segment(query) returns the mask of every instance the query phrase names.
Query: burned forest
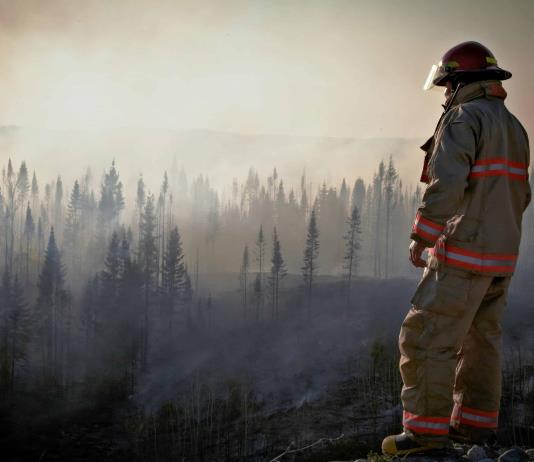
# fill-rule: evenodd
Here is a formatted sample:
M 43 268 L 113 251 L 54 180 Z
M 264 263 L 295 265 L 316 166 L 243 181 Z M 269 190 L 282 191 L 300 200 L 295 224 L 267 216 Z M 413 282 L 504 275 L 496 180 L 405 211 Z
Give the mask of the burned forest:
M 87 169 L 69 185 L 60 176 L 45 180 L 25 161 L 16 166 L 10 159 L 3 168 L 0 207 L 2 280 L 0 287 L 1 330 L 0 395 L 8 451 L 20 451 L 30 459 L 46 454 L 72 460 L 83 452 L 91 460 L 102 456 L 114 460 L 265 460 L 283 451 L 290 442 L 303 446 L 322 438 L 344 437 L 334 446 L 340 454 L 348 450 L 366 454 L 384 430 L 400 423 L 398 359 L 395 330 L 407 308 L 418 275 L 405 264 L 409 231 L 422 190 L 404 186 L 392 156 L 378 163 L 372 179 L 343 178 L 337 183 L 310 184 L 304 171 L 298 184 L 287 183 L 275 167 L 265 177 L 251 167 L 246 178 L 236 178 L 220 192 L 204 175 L 190 176 L 175 164 L 162 172 L 159 184 L 146 184 L 142 171 L 133 190 L 123 188 L 120 165 L 112 161 L 100 176 Z M 533 360 L 528 327 L 518 320 L 529 307 L 525 286 L 534 272 L 534 261 L 524 257 L 511 300 L 505 371 L 504 434 L 518 443 L 531 440 Z M 531 255 L 533 217 L 530 211 L 526 221 L 525 255 Z

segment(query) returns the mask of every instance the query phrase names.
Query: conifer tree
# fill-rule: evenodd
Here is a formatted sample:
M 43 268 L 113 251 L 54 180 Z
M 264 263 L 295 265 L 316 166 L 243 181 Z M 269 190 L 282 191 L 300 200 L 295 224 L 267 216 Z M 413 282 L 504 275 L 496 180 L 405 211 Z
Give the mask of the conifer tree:
M 29 176 L 27 167 L 25 161 L 22 161 L 19 170 L 17 178 L 17 186 L 19 202 L 21 203 L 25 203 L 27 199 L 30 188 Z
M 142 276 L 142 282 L 144 306 L 141 347 L 141 354 L 142 368 L 145 369 L 148 364 L 149 334 L 150 324 L 150 308 L 155 287 L 155 283 L 157 260 L 157 241 L 155 233 L 156 229 L 156 215 L 153 195 L 149 194 L 147 198 L 144 210 L 141 219 L 141 231 L 139 251 L 139 263 Z
M 375 213 L 376 215 L 374 233 L 375 244 L 374 249 L 374 277 L 381 277 L 382 273 L 381 266 L 381 262 L 382 254 L 381 250 L 382 242 L 381 238 L 382 234 L 382 218 L 383 188 L 385 173 L 385 164 L 381 160 L 378 171 L 375 175 L 373 183 L 373 188 L 375 207 Z
M 65 287 L 65 274 L 60 254 L 55 239 L 54 229 L 52 226 L 42 269 L 39 277 L 37 307 L 38 325 L 41 342 L 41 350 L 43 354 L 43 364 L 47 372 L 58 381 L 63 378 L 63 361 L 62 354 L 64 350 L 67 319 L 67 311 L 69 300 L 69 294 Z
M 141 235 L 141 230 L 140 230 L 143 211 L 145 206 L 146 201 L 146 197 L 145 186 L 142 175 L 140 175 L 137 184 L 136 204 L 138 221 L 138 243 Z
M 122 184 L 115 166 L 115 162 L 113 161 L 109 171 L 105 173 L 101 187 L 101 197 L 98 205 L 99 209 L 99 223 L 102 228 L 109 231 L 117 224 L 120 213 L 124 207 L 124 199 L 122 189 Z
M 397 171 L 396 171 L 392 157 L 390 156 L 389 162 L 384 177 L 384 195 L 386 220 L 385 227 L 385 278 L 389 278 L 390 254 L 391 218 L 392 212 L 396 205 L 394 198 L 394 187 L 398 177 Z
M 107 317 L 117 306 L 118 295 L 123 269 L 123 261 L 121 253 L 121 243 L 118 233 L 114 231 L 110 241 L 104 265 L 105 269 L 102 272 L 100 277 L 101 283 L 101 291 L 102 299 L 101 304 L 104 309 L 103 317 Z
M 300 206 L 301 210 L 305 217 L 307 217 L 309 208 L 306 183 L 306 178 L 305 173 L 303 173 L 301 179 L 301 195 Z
M 344 237 L 345 243 L 344 267 L 347 286 L 346 291 L 346 297 L 347 309 L 350 305 L 352 280 L 357 271 L 360 245 L 361 225 L 360 216 L 357 207 L 354 207 L 350 216 L 347 220 L 348 229 Z
M 159 284 L 159 274 L 164 263 L 166 239 L 166 205 L 169 186 L 167 171 L 165 171 L 158 202 L 158 255 L 157 276 L 157 280 Z
M 265 252 L 265 248 L 266 244 L 262 226 L 261 224 L 256 242 L 256 259 L 258 266 L 258 273 L 257 282 L 255 282 L 255 294 L 257 294 L 258 299 L 258 303 L 257 307 L 259 311 L 259 315 L 257 312 L 257 318 L 261 316 L 261 312 L 263 311 L 264 295 L 264 272 Z
M 80 238 L 80 234 L 82 207 L 82 194 L 78 180 L 76 179 L 71 193 L 67 207 L 67 212 L 64 235 L 64 246 L 70 259 L 71 266 L 73 270 L 77 270 L 79 268 L 80 252 L 80 247 L 82 243 Z
M 304 259 L 302 268 L 302 272 L 308 317 L 309 319 L 311 315 L 312 292 L 314 282 L 318 268 L 319 242 L 319 230 L 317 226 L 315 209 L 312 209 L 308 227 L 306 243 L 304 251 Z
M 163 305 L 168 326 L 168 334 L 172 338 L 173 330 L 173 321 L 178 303 L 182 294 L 185 280 L 185 269 L 181 238 L 177 226 L 171 230 L 168 240 L 167 248 L 164 258 L 162 277 L 162 297 Z
M 284 260 L 282 255 L 280 242 L 278 236 L 276 227 L 274 227 L 273 234 L 273 246 L 271 262 L 272 264 L 270 277 L 269 281 L 271 289 L 271 293 L 272 315 L 273 319 L 278 317 L 279 311 L 279 298 L 280 282 L 287 274 Z
M 44 247 L 44 229 L 42 219 L 43 218 L 39 217 L 37 227 L 37 267 L 36 269 L 38 274 L 41 268 L 41 260 Z
M 33 173 L 31 187 L 32 208 L 35 212 L 36 211 L 38 210 L 39 202 L 39 188 L 37 179 L 35 171 Z
M 35 231 L 35 227 L 29 202 L 28 203 L 26 211 L 26 216 L 24 228 L 25 246 L 25 266 L 26 284 L 30 283 L 29 282 L 30 262 L 32 254 L 32 247 L 33 239 Z
M 61 242 L 63 227 L 63 185 L 62 180 L 60 176 L 58 176 L 56 183 L 55 195 L 54 200 L 54 209 L 53 224 L 56 231 L 56 239 Z

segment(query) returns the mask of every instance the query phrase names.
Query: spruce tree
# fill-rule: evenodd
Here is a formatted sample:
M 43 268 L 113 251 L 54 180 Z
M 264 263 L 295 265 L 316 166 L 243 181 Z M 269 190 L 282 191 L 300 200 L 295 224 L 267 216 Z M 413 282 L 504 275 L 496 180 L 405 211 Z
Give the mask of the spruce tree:
M 382 211 L 383 197 L 383 188 L 385 173 L 385 165 L 382 160 L 379 165 L 378 172 L 375 174 L 373 182 L 373 188 L 375 207 L 375 214 L 376 216 L 374 232 L 374 277 L 381 277 L 382 273 L 381 264 L 381 260 L 382 252 L 381 254 L 382 242 L 381 238 L 382 234 L 382 217 L 383 209 Z
M 157 239 L 155 234 L 156 228 L 156 217 L 154 201 L 154 197 L 151 193 L 147 198 L 144 210 L 141 219 L 141 232 L 138 259 L 142 276 L 142 282 L 144 305 L 143 321 L 141 337 L 141 354 L 142 368 L 145 369 L 148 365 L 149 334 L 150 324 L 150 308 L 155 287 L 155 283 L 157 260 Z
M 272 263 L 269 281 L 271 289 L 271 295 L 272 315 L 273 319 L 278 317 L 279 311 L 279 298 L 280 282 L 287 274 L 285 263 L 282 255 L 280 242 L 278 236 L 276 227 L 274 227 L 273 234 L 273 246 L 271 262 Z
M 386 220 L 385 227 L 385 278 L 389 278 L 390 258 L 390 254 L 391 218 L 392 212 L 396 205 L 394 197 L 394 188 L 398 178 L 398 175 L 391 155 L 389 161 L 384 177 L 384 195 Z
M 98 205 L 99 211 L 99 223 L 103 230 L 110 230 L 117 224 L 120 213 L 124 207 L 124 199 L 122 189 L 122 183 L 119 178 L 119 174 L 116 169 L 114 160 L 109 170 L 109 171 L 105 173 L 101 186 L 101 197 Z
M 37 179 L 35 171 L 33 173 L 31 187 L 32 209 L 35 211 L 39 210 L 38 209 L 39 203 L 39 188 Z
M 26 216 L 24 228 L 25 247 L 25 266 L 26 284 L 30 283 L 29 282 L 30 262 L 32 255 L 32 246 L 35 230 L 35 226 L 29 202 L 28 203 L 26 211 Z
M 174 226 L 169 235 L 166 251 L 164 258 L 162 277 L 162 304 L 164 309 L 168 327 L 168 335 L 172 338 L 173 330 L 173 319 L 183 290 L 185 274 L 184 258 L 181 239 L 178 228 Z
M 21 162 L 17 178 L 17 184 L 18 202 L 21 204 L 25 203 L 30 189 L 29 176 L 25 160 Z
M 312 209 L 308 227 L 306 243 L 304 251 L 304 257 L 302 269 L 302 273 L 305 293 L 308 319 L 311 315 L 312 291 L 314 282 L 318 268 L 319 242 L 319 230 L 317 226 L 315 209 Z
M 146 201 L 146 195 L 145 186 L 142 175 L 140 175 L 137 184 L 136 205 L 138 221 L 138 243 L 141 235 L 141 226 L 142 216 Z
M 302 214 L 303 212 L 304 217 L 307 217 L 309 208 L 307 192 L 306 178 L 305 173 L 303 173 L 301 179 L 301 192 L 300 207 Z
M 358 265 L 358 261 L 359 257 L 358 252 L 360 248 L 361 223 L 358 208 L 354 207 L 350 216 L 347 220 L 348 229 L 344 237 L 345 243 L 345 248 L 344 263 L 343 267 L 345 271 L 345 277 L 347 285 L 346 290 L 346 297 L 347 309 L 350 305 L 351 291 L 351 285 L 353 277 L 356 273 Z
M 58 176 L 56 183 L 55 195 L 54 200 L 54 206 L 53 225 L 56 232 L 56 239 L 61 242 L 63 227 L 63 185 L 62 180 L 60 176 Z
M 261 224 L 256 242 L 256 259 L 258 266 L 258 275 L 254 288 L 258 303 L 257 308 L 257 318 L 261 317 L 263 309 L 264 297 L 264 273 L 265 251 L 265 239 L 263 231 L 263 227 Z
M 77 270 L 79 266 L 81 257 L 80 252 L 80 246 L 82 243 L 80 238 L 80 234 L 82 207 L 82 200 L 83 200 L 80 186 L 78 181 L 76 179 L 71 193 L 67 207 L 67 212 L 64 236 L 64 248 L 66 249 L 72 268 Z
M 54 229 L 52 226 L 42 269 L 39 277 L 38 288 L 37 309 L 38 325 L 41 342 L 41 350 L 43 354 L 43 364 L 47 372 L 58 381 L 63 378 L 63 362 L 62 354 L 65 342 L 65 327 L 68 321 L 67 316 L 67 310 L 70 297 L 65 287 L 65 274 L 60 254 L 55 239 Z
M 117 300 L 123 269 L 123 260 L 121 257 L 121 243 L 118 233 L 114 231 L 110 241 L 104 265 L 105 269 L 101 273 L 100 279 L 101 283 L 101 305 L 103 309 L 103 318 L 107 317 L 117 309 Z
M 37 227 L 37 265 L 36 270 L 38 275 L 39 274 L 41 267 L 41 260 L 44 247 L 44 231 L 43 222 L 41 217 L 39 217 Z

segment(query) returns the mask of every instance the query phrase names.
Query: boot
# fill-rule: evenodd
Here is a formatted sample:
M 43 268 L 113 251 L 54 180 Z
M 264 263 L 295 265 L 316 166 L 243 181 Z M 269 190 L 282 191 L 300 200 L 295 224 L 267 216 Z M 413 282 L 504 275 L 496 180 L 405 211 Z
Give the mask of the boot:
M 395 435 L 391 435 L 385 438 L 382 443 L 382 451 L 384 455 L 391 456 L 402 456 L 436 449 L 438 447 L 419 443 L 410 437 L 405 433 Z

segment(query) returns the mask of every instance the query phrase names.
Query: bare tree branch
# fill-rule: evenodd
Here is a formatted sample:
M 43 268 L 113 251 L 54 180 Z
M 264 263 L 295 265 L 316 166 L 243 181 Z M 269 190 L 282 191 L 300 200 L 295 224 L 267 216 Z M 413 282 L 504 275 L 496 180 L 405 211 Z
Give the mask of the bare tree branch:
M 284 452 L 269 461 L 270 462 L 279 462 L 283 456 L 292 453 L 300 452 L 311 448 L 321 443 L 326 442 L 334 442 L 339 440 L 343 438 L 345 434 L 342 434 L 335 438 L 321 438 L 313 443 L 309 445 L 299 448 L 291 449 L 295 443 L 293 442 L 290 443 Z

